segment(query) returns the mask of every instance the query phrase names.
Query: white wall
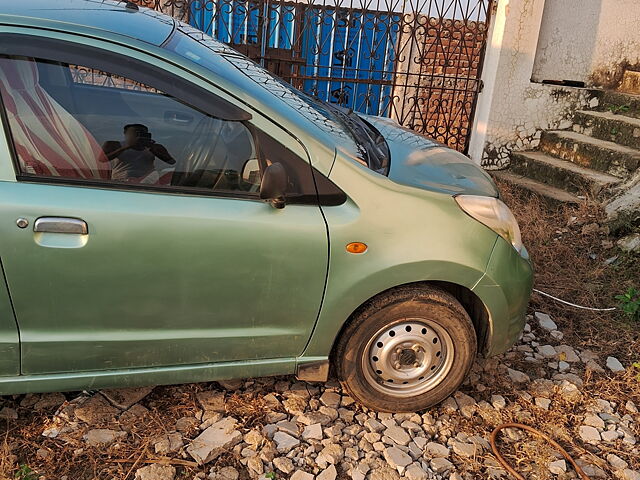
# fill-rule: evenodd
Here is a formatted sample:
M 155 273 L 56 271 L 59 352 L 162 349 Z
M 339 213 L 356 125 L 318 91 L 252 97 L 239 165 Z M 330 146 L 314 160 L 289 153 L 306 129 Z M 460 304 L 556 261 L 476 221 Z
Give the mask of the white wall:
M 538 82 L 546 79 L 559 80 L 573 80 L 584 81 L 587 85 L 606 86 L 614 86 L 618 82 L 626 64 L 640 64 L 640 2 L 636 0 L 546 0 L 532 78 Z
M 602 7 L 600 13 L 600 20 L 592 64 L 591 79 L 593 83 L 606 86 L 611 86 L 620 80 L 623 73 L 621 66 L 630 65 L 640 71 L 640 0 L 602 0 Z M 607 84 L 607 79 L 613 83 Z
M 532 77 L 533 81 L 552 80 L 574 80 L 587 82 L 590 74 L 596 41 L 601 7 L 601 0 L 546 0 L 542 18 Z
M 530 81 L 546 79 L 577 80 L 603 85 L 606 81 L 613 82 L 621 77 L 621 65 L 636 64 L 640 67 L 640 0 L 543 0 L 498 0 L 492 23 L 483 74 L 484 89 L 479 98 L 469 150 L 471 158 L 489 168 L 508 166 L 510 151 L 536 148 L 542 130 L 570 128 L 573 111 L 594 104 L 594 92 L 584 89 L 546 85 Z
M 493 20 L 483 73 L 484 89 L 480 95 L 469 150 L 471 158 L 489 168 L 500 168 L 508 165 L 510 151 L 534 148 L 538 145 L 542 129 L 567 128 L 566 120 L 576 108 L 583 107 L 589 100 L 589 94 L 585 90 L 544 85 L 531 82 L 544 8 L 545 0 L 498 0 Z

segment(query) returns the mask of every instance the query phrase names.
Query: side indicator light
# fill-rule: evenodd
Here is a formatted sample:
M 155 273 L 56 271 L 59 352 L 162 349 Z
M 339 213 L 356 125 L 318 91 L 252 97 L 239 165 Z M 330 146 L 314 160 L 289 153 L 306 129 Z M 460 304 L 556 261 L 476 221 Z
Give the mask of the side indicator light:
M 361 254 L 366 252 L 368 248 L 368 247 L 365 243 L 359 242 L 353 242 L 348 244 L 347 243 L 346 248 L 347 252 L 355 254 Z

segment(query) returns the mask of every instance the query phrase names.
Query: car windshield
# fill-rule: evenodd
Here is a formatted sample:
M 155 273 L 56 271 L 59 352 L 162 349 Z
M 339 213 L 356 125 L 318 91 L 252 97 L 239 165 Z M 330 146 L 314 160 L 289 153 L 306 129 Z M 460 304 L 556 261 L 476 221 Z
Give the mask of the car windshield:
M 355 143 L 361 155 L 362 163 L 378 173 L 387 175 L 389 168 L 389 150 L 383 136 L 371 125 L 351 110 L 318 100 L 299 90 L 271 73 L 235 50 L 192 27 L 180 22 L 177 29 L 166 44 L 165 48 L 202 66 L 215 73 L 222 74 L 221 56 L 249 78 L 262 85 L 271 92 L 277 95 L 308 118 L 321 129 L 340 137 L 346 137 Z

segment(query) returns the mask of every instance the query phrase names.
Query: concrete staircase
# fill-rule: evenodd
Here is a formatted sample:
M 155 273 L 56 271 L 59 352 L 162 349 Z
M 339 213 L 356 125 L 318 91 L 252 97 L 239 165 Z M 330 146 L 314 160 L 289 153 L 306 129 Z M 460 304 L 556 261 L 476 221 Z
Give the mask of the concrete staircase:
M 556 202 L 577 202 L 588 197 L 604 203 L 612 196 L 616 189 L 640 170 L 640 95 L 615 91 L 600 91 L 599 96 L 599 106 L 592 110 L 582 110 L 575 112 L 572 129 L 567 130 L 543 131 L 539 145 L 535 151 L 512 152 L 509 170 L 494 172 L 495 176 L 542 195 Z

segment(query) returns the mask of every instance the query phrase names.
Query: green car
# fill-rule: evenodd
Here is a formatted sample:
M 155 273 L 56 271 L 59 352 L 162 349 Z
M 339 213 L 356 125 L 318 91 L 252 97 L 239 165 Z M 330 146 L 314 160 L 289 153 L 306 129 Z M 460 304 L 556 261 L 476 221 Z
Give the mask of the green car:
M 119 2 L 83 0 L 24 0 L 0 5 L 0 253 L 3 275 L 0 285 L 0 395 L 192 382 L 291 374 L 308 381 L 324 381 L 333 373 L 355 400 L 380 411 L 416 411 L 442 401 L 460 386 L 477 356 L 505 352 L 520 336 L 532 285 L 532 268 L 515 220 L 487 174 L 466 157 L 397 124 L 393 119 L 365 115 L 315 100 L 282 81 L 236 51 L 185 24 L 154 11 Z

